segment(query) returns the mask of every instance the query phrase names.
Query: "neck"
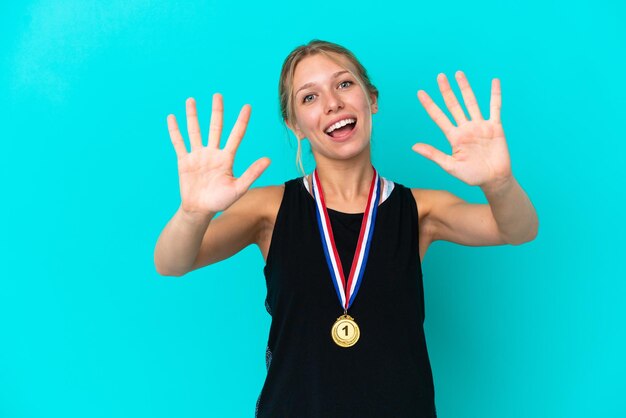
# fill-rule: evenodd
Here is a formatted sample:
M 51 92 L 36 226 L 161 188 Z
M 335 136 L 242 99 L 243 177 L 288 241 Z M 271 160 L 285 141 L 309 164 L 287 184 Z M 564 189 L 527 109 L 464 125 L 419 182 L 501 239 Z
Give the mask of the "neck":
M 367 198 L 374 173 L 369 152 L 365 152 L 358 159 L 342 160 L 316 159 L 316 169 L 323 189 L 325 200 L 334 202 L 355 203 Z

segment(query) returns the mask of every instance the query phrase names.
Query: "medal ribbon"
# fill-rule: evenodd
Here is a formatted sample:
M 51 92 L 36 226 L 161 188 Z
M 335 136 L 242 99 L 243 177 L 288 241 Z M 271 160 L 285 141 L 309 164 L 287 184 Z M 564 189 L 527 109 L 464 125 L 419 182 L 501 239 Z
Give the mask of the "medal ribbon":
M 331 225 L 323 195 L 322 187 L 316 169 L 313 174 L 313 189 L 315 197 L 317 219 L 324 251 L 335 289 L 345 314 L 353 302 L 359 289 L 364 273 L 374 229 L 377 210 L 380 197 L 379 177 L 375 168 L 372 180 L 355 253 L 346 287 L 346 281 L 343 268 L 336 247 Z

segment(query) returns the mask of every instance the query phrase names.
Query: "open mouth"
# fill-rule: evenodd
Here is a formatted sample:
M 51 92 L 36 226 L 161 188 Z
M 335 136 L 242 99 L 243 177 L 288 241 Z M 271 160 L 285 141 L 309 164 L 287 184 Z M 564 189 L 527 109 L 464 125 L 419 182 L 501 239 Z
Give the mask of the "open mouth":
M 335 139 L 341 139 L 346 137 L 350 135 L 355 128 L 357 122 L 355 118 L 348 118 L 334 124 L 326 129 L 325 133 L 329 136 Z

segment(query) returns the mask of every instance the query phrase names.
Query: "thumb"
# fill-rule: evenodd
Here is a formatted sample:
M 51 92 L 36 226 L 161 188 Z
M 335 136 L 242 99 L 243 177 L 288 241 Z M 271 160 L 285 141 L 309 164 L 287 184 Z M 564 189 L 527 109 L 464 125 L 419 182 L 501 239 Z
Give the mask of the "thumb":
M 430 145 L 423 143 L 417 143 L 412 146 L 413 150 L 424 157 L 438 164 L 443 169 L 448 172 L 452 169 L 452 166 L 455 160 L 450 156 L 444 153 Z
M 262 174 L 269 165 L 271 161 L 268 157 L 262 157 L 249 166 L 247 170 L 236 180 L 237 188 L 240 192 L 242 194 L 246 192 L 254 181 Z

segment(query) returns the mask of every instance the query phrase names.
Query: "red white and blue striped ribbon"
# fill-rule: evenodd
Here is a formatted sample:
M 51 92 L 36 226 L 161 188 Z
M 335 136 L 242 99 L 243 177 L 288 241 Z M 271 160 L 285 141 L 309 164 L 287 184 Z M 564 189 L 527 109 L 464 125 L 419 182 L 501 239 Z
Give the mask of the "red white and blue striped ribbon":
M 374 229 L 377 211 L 380 198 L 379 175 L 375 169 L 362 222 L 355 253 L 346 286 L 343 267 L 336 247 L 331 224 L 324 199 L 322 187 L 316 169 L 313 174 L 313 188 L 316 204 L 316 214 L 324 251 L 335 289 L 344 312 L 351 306 L 358 292 L 364 273 Z

